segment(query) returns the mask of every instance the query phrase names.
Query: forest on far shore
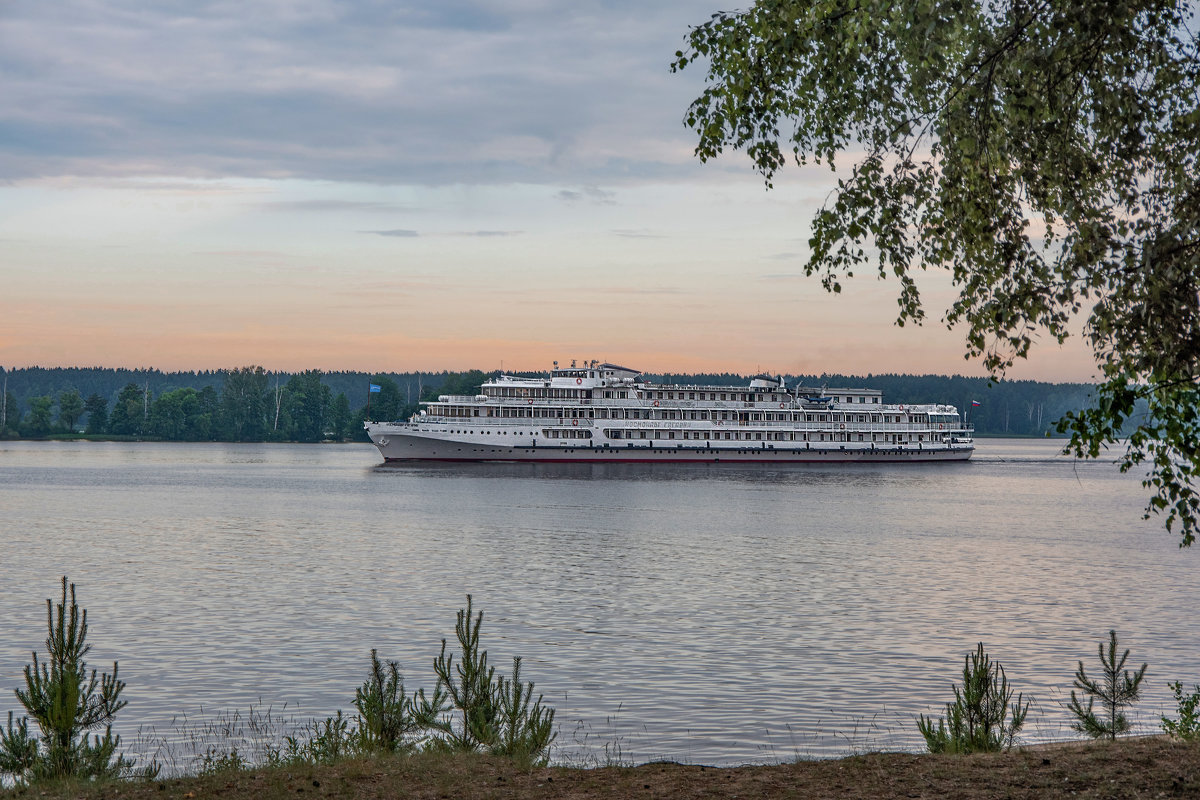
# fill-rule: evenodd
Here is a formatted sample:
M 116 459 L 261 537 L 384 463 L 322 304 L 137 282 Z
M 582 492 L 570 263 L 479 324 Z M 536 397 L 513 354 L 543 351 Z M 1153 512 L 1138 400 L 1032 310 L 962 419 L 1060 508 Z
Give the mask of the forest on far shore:
M 283 442 L 366 441 L 363 420 L 403 420 L 417 411 L 422 400 L 434 400 L 440 394 L 477 394 L 482 383 L 498 374 L 494 371 L 386 373 L 304 371 L 297 373 L 270 372 L 257 365 L 228 370 L 180 372 L 102 368 L 40 368 L 0 369 L 4 389 L 0 417 L 0 438 L 36 438 L 80 434 L 119 438 L 179 441 Z M 1024 381 L 991 382 L 984 378 L 931 375 L 852 375 L 784 376 L 788 386 L 870 388 L 880 389 L 887 403 L 949 403 L 966 412 L 978 435 L 1053 436 L 1056 422 L 1066 411 L 1088 407 L 1095 387 L 1091 384 Z M 646 375 L 647 380 L 669 383 L 733 386 L 748 384 L 749 376 L 724 373 Z M 369 393 L 371 383 L 381 387 L 379 392 Z

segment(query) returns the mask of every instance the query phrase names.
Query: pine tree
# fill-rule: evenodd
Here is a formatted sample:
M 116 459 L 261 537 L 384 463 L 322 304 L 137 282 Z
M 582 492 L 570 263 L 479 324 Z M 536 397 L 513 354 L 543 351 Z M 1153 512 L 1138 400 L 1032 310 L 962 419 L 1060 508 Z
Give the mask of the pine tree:
M 1010 747 L 1024 723 L 1029 706 L 1020 693 L 1012 703 L 1014 691 L 1008 685 L 1002 664 L 992 661 L 979 641 L 977 650 L 964 658 L 962 689 L 954 685 L 955 701 L 946 705 L 947 718 L 937 720 L 936 727 L 932 717 L 919 716 L 918 726 L 931 753 L 965 753 L 1002 751 Z
M 376 650 L 371 649 L 371 671 L 368 678 L 356 692 L 354 704 L 358 712 L 358 737 L 361 748 L 368 752 L 377 751 L 390 752 L 409 751 L 414 745 L 413 737 L 421 730 L 423 720 L 418 714 L 414 698 L 407 697 L 398 664 L 395 660 L 384 662 L 379 659 Z
M 89 673 L 84 659 L 91 646 L 85 643 L 88 630 L 86 609 L 80 609 L 76 602 L 75 587 L 62 578 L 62 599 L 56 606 L 47 599 L 47 658 L 43 663 L 34 651 L 32 664 L 24 668 L 26 688 L 15 690 L 16 696 L 40 729 L 41 737 L 30 736 L 27 717 L 15 723 L 10 711 L 6 729 L 0 729 L 0 774 L 7 774 L 24 783 L 50 779 L 91 779 L 134 775 L 132 761 L 117 753 L 121 738 L 111 735 L 111 724 L 115 716 L 127 704 L 119 697 L 126 684 L 117 678 L 118 666 L 114 661 L 112 676 L 106 673 L 97 678 L 96 669 Z M 140 774 L 153 776 L 157 771 L 157 765 L 152 764 Z M 88 732 L 102 727 L 105 734 L 88 737 Z
M 1097 682 L 1087 676 L 1082 661 L 1079 660 L 1073 686 L 1090 696 L 1085 709 L 1073 689 L 1068 707 L 1077 719 L 1072 728 L 1093 738 L 1108 738 L 1113 741 L 1118 734 L 1129 730 L 1130 724 L 1120 709 L 1137 701 L 1140 695 L 1140 685 L 1148 666 L 1145 662 L 1136 673 L 1123 669 L 1130 652 L 1127 648 L 1118 660 L 1116 654 L 1118 645 L 1115 630 L 1111 630 L 1107 656 L 1102 642 L 1098 647 L 1099 656 L 1102 666 L 1102 678 Z M 1101 700 L 1103 719 L 1094 712 L 1094 701 Z
M 418 693 L 421 716 L 431 720 L 449 706 L 461 713 L 461 722 L 456 726 L 447 720 L 437 726 L 449 747 L 469 751 L 481 751 L 513 758 L 523 763 L 545 764 L 547 751 L 556 735 L 553 730 L 554 709 L 542 705 L 543 699 L 541 695 L 530 705 L 534 682 L 522 682 L 520 674 L 521 658 L 514 657 L 512 677 L 496 676 L 495 668 L 488 665 L 488 654 L 478 646 L 482 612 L 472 617 L 472 597 L 467 595 L 467 608 L 458 612 L 456 634 L 461 650 L 460 661 L 455 665 L 453 654 L 447 654 L 447 641 L 443 640 L 441 653 L 433 664 L 439 680 L 432 701 L 426 701 L 422 693 Z

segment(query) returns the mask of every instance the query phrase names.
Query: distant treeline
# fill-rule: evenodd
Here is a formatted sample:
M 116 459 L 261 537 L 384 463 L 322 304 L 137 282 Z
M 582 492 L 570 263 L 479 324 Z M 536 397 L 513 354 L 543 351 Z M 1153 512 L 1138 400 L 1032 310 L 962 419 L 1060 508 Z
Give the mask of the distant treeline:
M 484 373 L 382 373 L 305 371 L 300 373 L 275 373 L 256 366 L 221 371 L 179 372 L 101 368 L 33 368 L 0 370 L 6 391 L 0 413 L 0 438 L 33 438 L 76 433 L 104 436 L 185 441 L 367 441 L 361 426 L 369 411 L 371 419 L 401 419 L 416 412 L 421 398 L 430 399 L 446 386 L 455 392 L 477 392 Z M 381 391 L 368 393 L 372 383 Z
M 419 409 L 419 401 L 435 399 L 438 394 L 478 394 L 481 383 L 495 374 L 480 371 L 395 373 L 327 372 L 276 373 L 255 366 L 221 371 L 183 372 L 98 368 L 33 368 L 0 370 L 6 391 L 0 413 L 0 438 L 33 438 L 78 433 L 106 436 L 187 441 L 366 441 L 361 425 L 364 419 L 391 420 L 406 418 Z M 1013 381 L 990 383 L 987 379 L 936 375 L 852 375 L 784 376 L 789 386 L 868 387 L 882 390 L 886 403 L 941 403 L 957 405 L 983 435 L 1046 435 L 1065 411 L 1087 407 L 1091 400 L 1093 385 Z M 748 377 L 724 373 L 648 375 L 649 380 L 682 384 L 746 385 Z M 372 384 L 380 387 L 379 392 L 368 392 Z

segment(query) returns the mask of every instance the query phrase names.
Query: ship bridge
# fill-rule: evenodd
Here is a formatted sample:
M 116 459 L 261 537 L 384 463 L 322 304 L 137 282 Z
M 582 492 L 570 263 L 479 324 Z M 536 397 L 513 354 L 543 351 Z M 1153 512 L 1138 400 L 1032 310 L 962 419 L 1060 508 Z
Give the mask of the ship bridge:
M 588 390 L 633 385 L 642 374 L 639 370 L 608 363 L 600 363 L 594 360 L 579 365 L 574 359 L 569 367 L 560 367 L 556 361 L 549 378 L 539 377 L 535 378 L 507 375 L 501 375 L 493 381 L 483 384 L 483 393 L 503 396 L 509 393 L 501 391 L 493 393 L 489 389 L 510 389 L 516 387 L 532 388 Z

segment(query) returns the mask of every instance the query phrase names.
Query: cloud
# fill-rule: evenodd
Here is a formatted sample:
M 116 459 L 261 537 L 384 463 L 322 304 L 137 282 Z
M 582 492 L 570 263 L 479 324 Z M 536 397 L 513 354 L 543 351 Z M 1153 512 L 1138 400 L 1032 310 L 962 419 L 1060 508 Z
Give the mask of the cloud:
M 668 295 L 675 296 L 689 293 L 675 287 L 640 288 L 632 287 L 604 287 L 590 290 L 592 293 L 600 294 L 651 296 L 657 296 Z
M 411 211 L 411 209 L 392 203 L 376 201 L 360 201 L 325 199 L 313 199 L 309 200 L 281 201 L 264 202 L 257 205 L 260 209 L 268 211 L 287 212 L 368 212 L 395 213 L 401 211 Z
M 195 251 L 195 255 L 246 258 L 281 258 L 287 256 L 283 252 L 267 250 L 258 250 L 247 249 L 243 250 L 205 250 Z
M 369 230 L 359 231 L 359 233 L 373 234 L 386 237 L 409 238 L 414 238 L 419 236 L 418 231 L 409 229 L 390 229 L 388 230 Z
M 665 238 L 664 234 L 655 233 L 646 229 L 615 229 L 611 232 L 617 236 L 626 238 L 649 239 Z
M 614 205 L 616 196 L 614 192 L 602 189 L 595 186 L 586 186 L 578 190 L 563 189 L 556 193 L 555 197 L 565 202 L 574 203 L 587 200 L 597 204 L 608 205 Z
M 476 230 L 474 231 L 457 231 L 429 234 L 434 236 L 484 238 L 500 238 L 520 235 L 524 232 L 515 230 L 510 231 L 502 230 Z M 358 232 L 382 236 L 402 238 L 415 238 L 422 235 L 417 230 L 407 229 L 391 229 L 387 230 L 363 230 Z
M 436 185 L 522 182 L 553 185 L 627 183 L 700 174 L 692 136 L 679 122 L 702 83 L 701 68 L 672 76 L 666 67 L 690 25 L 708 18 L 708 0 L 668 0 L 648 5 L 630 0 L 585 4 L 516 0 L 501 5 L 474 0 L 417 0 L 234 4 L 218 0 L 146 5 L 125 0 L 63 0 L 59 2 L 10 4 L 0 21 L 6 101 L 0 111 L 0 174 L 12 179 L 59 176 L 305 179 L 375 183 Z M 600 189 L 563 193 L 602 203 L 612 199 Z

